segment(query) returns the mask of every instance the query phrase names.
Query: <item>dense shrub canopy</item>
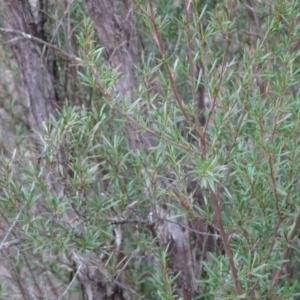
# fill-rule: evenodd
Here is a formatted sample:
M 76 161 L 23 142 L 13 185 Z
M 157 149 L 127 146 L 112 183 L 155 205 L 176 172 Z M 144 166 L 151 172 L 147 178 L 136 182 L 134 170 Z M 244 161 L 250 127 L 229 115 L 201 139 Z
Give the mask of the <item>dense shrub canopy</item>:
M 0 215 L 0 291 L 1 299 L 158 299 L 300 299 L 299 270 L 299 238 L 300 122 L 299 69 L 300 5 L 298 1 L 241 1 L 105 0 L 41 1 L 0 0 L 0 66 L 1 70 L 0 87 Z

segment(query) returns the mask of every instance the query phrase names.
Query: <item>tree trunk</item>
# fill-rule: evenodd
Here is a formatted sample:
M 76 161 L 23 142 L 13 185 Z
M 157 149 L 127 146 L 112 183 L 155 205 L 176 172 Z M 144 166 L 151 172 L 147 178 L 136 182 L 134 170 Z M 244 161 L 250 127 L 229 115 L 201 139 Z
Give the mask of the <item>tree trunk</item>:
M 43 123 L 49 121 L 50 115 L 56 115 L 56 92 L 51 77 L 44 59 L 39 52 L 39 46 L 29 37 L 37 35 L 37 25 L 34 21 L 30 5 L 28 0 L 12 0 L 10 1 L 0 0 L 1 15 L 3 19 L 4 24 L 8 30 L 6 35 L 10 46 L 16 59 L 21 72 L 24 89 L 27 98 L 27 102 L 31 115 L 29 122 L 32 129 L 34 129 L 33 137 L 39 151 L 41 153 L 43 149 L 43 142 L 38 132 L 42 127 Z M 61 186 L 53 174 L 48 170 L 45 176 L 49 184 L 49 188 L 53 190 L 56 195 L 61 194 Z M 39 203 L 39 209 L 43 206 Z M 61 151 L 60 155 L 64 154 Z
M 41 129 L 42 124 L 49 119 L 50 114 L 55 114 L 55 105 L 56 101 L 55 94 L 55 89 L 51 80 L 51 76 L 43 59 L 38 51 L 38 46 L 31 39 L 22 37 L 21 32 L 29 35 L 36 36 L 37 32 L 37 26 L 34 22 L 30 6 L 27 0 L 12 0 L 10 1 L 0 0 L 0 5 L 5 26 L 19 34 L 15 34 L 12 32 L 7 34 L 12 49 L 15 56 L 22 75 L 22 79 L 24 83 L 25 91 L 32 116 L 31 125 L 33 128 L 40 127 Z

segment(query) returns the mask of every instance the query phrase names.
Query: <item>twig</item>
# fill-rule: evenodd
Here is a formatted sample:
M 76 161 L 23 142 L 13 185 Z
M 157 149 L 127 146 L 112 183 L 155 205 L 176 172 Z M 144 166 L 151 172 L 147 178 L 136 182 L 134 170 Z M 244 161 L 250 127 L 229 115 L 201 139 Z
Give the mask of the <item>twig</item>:
M 61 300 L 65 295 L 67 293 L 71 286 L 74 282 L 80 271 L 82 266 L 82 264 L 81 262 L 79 266 L 76 271 L 76 272 L 71 281 L 65 290 L 62 294 L 58 299 L 59 300 Z
M 197 88 L 198 92 L 196 93 L 195 85 L 194 81 L 195 75 L 195 65 L 193 61 L 192 46 L 192 40 L 190 31 L 189 26 L 189 11 L 191 4 L 191 0 L 189 0 L 187 4 L 184 0 L 184 9 L 186 21 L 187 47 L 188 51 L 189 71 L 190 80 L 193 99 L 193 103 L 197 106 L 194 117 L 196 126 L 198 128 L 206 124 L 200 124 L 200 122 L 203 123 L 202 119 L 206 120 L 204 119 L 205 102 L 205 95 L 203 83 L 200 83 L 200 86 Z M 204 157 L 206 151 L 205 133 L 200 133 L 199 140 L 199 146 L 201 157 Z M 202 65 L 198 72 L 203 72 L 201 76 L 203 78 L 204 69 Z M 198 97 L 198 99 L 195 98 Z
M 9 235 L 15 226 L 21 214 L 22 213 L 25 206 L 25 203 L 15 218 L 14 222 L 13 223 L 10 227 L 2 241 L 0 245 L 0 250 L 5 247 L 4 244 L 6 244 L 6 240 Z
M 118 218 L 113 218 L 108 220 L 108 224 L 111 225 L 131 224 L 138 224 L 145 225 L 149 227 L 154 226 L 155 222 L 151 222 L 146 220 L 146 221 L 139 219 L 134 219 L 120 218 L 116 217 Z
M 38 43 L 42 44 L 60 53 L 61 55 L 70 60 L 74 60 L 78 62 L 82 62 L 82 60 L 78 57 L 67 52 L 54 45 L 36 37 L 30 34 L 28 34 L 22 31 L 6 28 L 0 27 L 0 31 L 11 34 L 19 35 L 20 37 L 31 40 Z M 12 39 L 7 42 L 14 42 L 14 39 Z
M 293 228 L 289 235 L 287 239 L 287 244 L 285 248 L 284 248 L 282 252 L 281 259 L 284 261 L 281 263 L 281 267 L 276 270 L 274 276 L 273 275 L 273 280 L 268 292 L 268 294 L 270 294 L 278 283 L 280 278 L 280 276 L 285 264 L 286 264 L 286 260 L 288 256 L 290 248 L 290 245 L 296 234 L 299 226 L 300 224 L 300 213 L 294 218 L 293 227 Z
M 16 239 L 3 243 L 2 247 L 0 247 L 0 251 L 3 251 L 13 246 L 20 244 L 20 240 L 19 239 Z
M 198 129 L 193 124 L 189 116 L 188 115 L 178 91 L 175 83 L 173 75 L 169 66 L 168 63 L 164 63 L 168 77 L 169 80 L 171 85 L 171 90 L 173 93 L 175 99 L 184 117 L 190 127 L 192 127 L 197 136 L 201 139 L 202 135 Z M 155 21 L 153 9 L 153 4 L 152 0 L 148 0 L 149 5 L 150 9 L 150 15 L 146 12 L 145 12 L 150 20 L 152 24 L 154 30 L 155 38 L 156 41 L 161 55 L 162 55 L 163 59 L 166 55 L 163 45 L 163 43 L 159 30 Z
M 226 255 L 228 260 L 230 269 L 233 279 L 236 293 L 241 296 L 242 292 L 239 282 L 237 272 L 229 242 L 227 238 L 226 232 L 225 232 L 223 223 L 222 219 L 222 215 L 220 207 L 218 203 L 218 200 L 216 195 L 214 191 L 211 190 L 211 200 L 215 214 L 216 214 L 216 219 L 221 239 L 224 246 L 225 252 Z

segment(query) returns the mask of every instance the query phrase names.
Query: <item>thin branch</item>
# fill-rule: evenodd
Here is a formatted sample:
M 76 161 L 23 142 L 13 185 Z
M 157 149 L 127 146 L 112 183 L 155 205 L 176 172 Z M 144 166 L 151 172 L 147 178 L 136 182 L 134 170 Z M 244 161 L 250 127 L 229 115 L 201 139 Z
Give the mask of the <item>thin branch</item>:
M 147 220 L 135 219 L 122 218 L 116 217 L 117 218 L 112 218 L 108 220 L 108 225 L 112 225 L 131 224 L 139 224 L 144 225 L 148 227 L 150 226 L 150 227 L 155 225 L 155 222 L 151 222 Z
M 63 299 L 63 298 L 68 291 L 69 290 L 76 279 L 81 269 L 82 265 L 82 262 L 77 269 L 76 272 L 71 281 L 65 290 L 62 294 L 58 299 L 59 300 Z
M 162 221 L 170 223 L 175 224 L 191 232 L 207 236 L 211 236 L 216 238 L 220 238 L 218 234 L 212 233 L 196 230 L 192 228 L 183 224 L 172 220 L 173 219 L 163 218 L 158 218 L 157 220 L 153 221 L 147 221 L 139 219 L 116 218 L 115 218 L 112 218 L 108 220 L 108 225 L 115 225 L 134 224 L 138 224 L 149 227 L 153 227 L 158 222 Z
M 234 282 L 235 290 L 238 295 L 242 295 L 242 291 L 239 282 L 237 272 L 229 242 L 227 236 L 226 232 L 225 232 L 222 218 L 222 214 L 218 201 L 217 197 L 214 191 L 211 190 L 211 200 L 215 214 L 216 214 L 216 219 L 220 236 L 224 246 L 225 252 L 226 255 L 228 260 L 230 269 Z
M 202 139 L 202 135 L 198 129 L 193 124 L 189 116 L 188 115 L 178 91 L 176 86 L 172 72 L 168 64 L 169 63 L 164 63 L 168 77 L 169 80 L 171 85 L 171 89 L 173 93 L 175 99 L 185 119 L 190 127 L 192 127 L 197 136 L 201 139 Z M 159 30 L 155 21 L 153 9 L 153 2 L 152 0 L 148 0 L 149 5 L 150 9 L 150 15 L 146 12 L 145 12 L 150 20 L 154 29 L 155 39 L 162 57 L 165 58 L 166 54 L 165 50 L 164 49 L 163 43 Z
M 2 247 L 0 247 L 0 251 L 3 251 L 13 246 L 20 244 L 20 240 L 19 239 L 16 239 L 3 243 Z
M 282 253 L 281 258 L 283 262 L 281 263 L 281 267 L 276 270 L 274 276 L 273 275 L 273 280 L 268 292 L 268 294 L 272 293 L 273 290 L 277 285 L 279 281 L 281 273 L 286 263 L 285 259 L 286 260 L 288 256 L 290 248 L 290 245 L 294 238 L 296 234 L 300 224 L 300 212 L 294 219 L 293 225 L 293 229 L 292 230 L 288 236 L 287 240 L 287 244 L 285 248 L 283 249 Z
M 230 40 L 227 32 L 222 32 L 223 37 L 225 41 L 224 44 L 224 50 L 222 58 L 221 66 L 221 70 L 219 79 L 215 93 L 213 97 L 212 105 L 207 118 L 204 130 L 204 133 L 208 132 L 207 131 L 210 120 L 211 119 L 217 103 L 217 100 L 224 77 L 225 73 L 226 65 L 226 61 L 229 49 L 230 44 Z M 233 9 L 235 4 L 235 0 L 233 0 L 228 13 L 228 17 L 229 21 L 232 16 Z M 221 26 L 222 28 L 222 24 L 218 24 Z M 218 19 L 215 20 L 219 21 Z
M 28 39 L 33 41 L 44 45 L 60 53 L 61 55 L 70 60 L 74 60 L 78 62 L 82 62 L 82 60 L 78 57 L 67 52 L 54 45 L 36 37 L 30 34 L 28 34 L 22 31 L 6 28 L 0 27 L 0 31 L 11 34 L 15 34 L 18 35 L 23 38 Z M 13 39 L 10 40 L 6 42 L 12 42 L 15 40 Z
M 0 245 L 0 251 L 4 246 L 5 243 L 6 245 L 6 240 L 9 235 L 15 226 L 21 214 L 22 213 L 25 206 L 25 204 L 24 204 L 19 212 L 15 218 L 13 223 L 10 227 L 2 241 Z

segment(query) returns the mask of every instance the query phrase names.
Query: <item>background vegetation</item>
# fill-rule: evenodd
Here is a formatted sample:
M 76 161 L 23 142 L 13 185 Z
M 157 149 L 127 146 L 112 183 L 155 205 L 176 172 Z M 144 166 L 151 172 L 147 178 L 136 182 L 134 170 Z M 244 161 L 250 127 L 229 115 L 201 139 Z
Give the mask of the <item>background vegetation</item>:
M 254 1 L 146 0 L 42 0 L 38 1 L 0 0 L 1 45 L 0 52 L 0 215 L 0 299 L 214 299 L 300 299 L 299 268 L 299 240 L 300 120 L 299 69 L 300 3 L 295 0 Z

